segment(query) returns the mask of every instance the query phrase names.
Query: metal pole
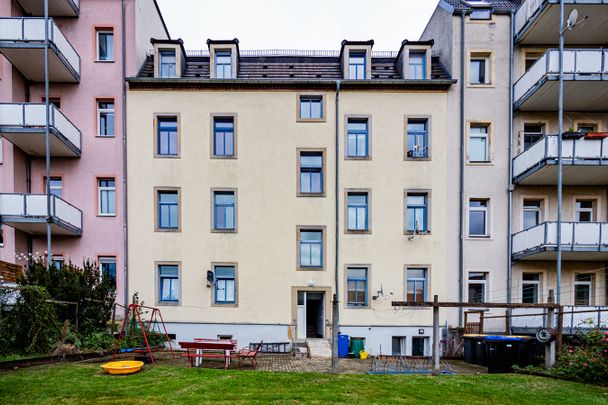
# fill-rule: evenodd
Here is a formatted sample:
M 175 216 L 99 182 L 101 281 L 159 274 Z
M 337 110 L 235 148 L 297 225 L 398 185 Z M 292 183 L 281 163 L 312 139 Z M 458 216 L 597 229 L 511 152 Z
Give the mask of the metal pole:
M 338 358 L 339 313 L 339 161 L 340 163 L 339 154 L 339 104 L 340 80 L 336 81 L 335 116 L 335 258 L 334 263 L 335 267 L 334 278 L 335 287 L 332 304 L 332 319 L 333 323 L 332 332 L 332 343 L 331 368 L 333 373 L 337 373 L 339 365 Z
M 432 375 L 439 375 L 440 367 L 439 342 L 439 306 L 433 306 L 433 319 L 432 354 L 433 364 Z M 437 304 L 438 302 L 438 295 L 434 295 L 434 303 Z
M 45 84 L 45 112 L 46 116 L 45 135 L 45 148 L 46 170 L 46 179 L 45 183 L 46 187 L 47 221 L 47 267 L 50 267 L 52 260 L 52 250 L 51 225 L 53 220 L 51 214 L 50 174 L 50 114 L 49 91 L 49 25 L 48 4 L 48 0 L 44 0 L 44 12 L 45 34 L 44 66 Z
M 564 101 L 563 76 L 564 33 L 564 0 L 560 0 L 560 16 L 559 39 L 559 83 L 558 87 L 559 91 L 558 110 L 558 163 L 557 206 L 557 258 L 556 271 L 557 275 L 556 298 L 556 303 L 561 305 L 561 278 L 562 256 L 561 226 L 562 224 L 562 195 L 563 181 L 562 150 L 563 118 Z

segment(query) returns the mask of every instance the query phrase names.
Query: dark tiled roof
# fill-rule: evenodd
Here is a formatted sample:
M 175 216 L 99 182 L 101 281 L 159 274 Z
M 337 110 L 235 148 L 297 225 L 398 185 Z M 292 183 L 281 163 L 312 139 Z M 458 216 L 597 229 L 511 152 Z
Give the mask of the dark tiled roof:
M 322 79 L 337 80 L 342 78 L 339 58 L 335 57 L 276 56 L 266 56 L 262 57 L 240 57 L 238 79 Z M 372 79 L 386 80 L 391 79 L 400 79 L 400 75 L 395 66 L 395 58 L 372 58 Z M 186 68 L 182 78 L 210 78 L 210 66 L 209 57 L 189 56 L 186 63 Z M 432 57 L 432 79 L 451 79 L 450 74 L 441 63 L 438 57 Z M 137 76 L 144 78 L 154 78 L 153 57 L 149 55 Z
M 512 9 L 517 9 L 523 1 L 521 0 L 510 0 L 512 1 L 504 0 L 485 0 L 486 2 L 491 4 L 493 9 L 497 11 L 508 11 Z M 466 0 L 441 0 L 444 2 L 455 8 L 457 10 L 468 10 L 472 8 L 466 3 Z

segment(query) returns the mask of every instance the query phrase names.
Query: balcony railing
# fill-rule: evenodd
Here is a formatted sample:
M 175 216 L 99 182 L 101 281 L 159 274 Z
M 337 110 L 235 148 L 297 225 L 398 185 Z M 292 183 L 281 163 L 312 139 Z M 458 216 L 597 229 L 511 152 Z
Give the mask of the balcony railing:
M 561 243 L 563 251 L 576 252 L 604 252 L 608 251 L 608 223 L 602 222 L 562 222 L 561 229 Z M 557 222 L 545 222 L 538 225 L 514 234 L 512 237 L 512 252 L 515 259 L 548 251 L 553 251 L 557 249 Z
M 0 218 L 2 223 L 10 224 L 14 223 L 27 222 L 32 223 L 36 222 L 46 224 L 47 212 L 47 198 L 46 194 L 31 194 L 9 193 L 2 193 L 0 196 Z M 82 230 L 82 211 L 66 201 L 52 194 L 51 198 L 50 215 L 53 219 L 53 223 L 68 230 L 74 234 L 81 234 Z
M 13 18 L 0 18 L 0 48 L 6 53 L 6 49 L 27 48 L 39 48 L 43 47 L 45 38 L 45 22 L 44 18 L 36 17 L 21 17 Z M 51 50 L 55 52 L 60 59 L 71 69 L 74 76 L 78 81 L 80 76 L 80 58 L 78 54 L 54 22 L 51 17 L 48 22 L 49 39 Z M 29 63 L 35 63 L 30 60 Z
M 519 33 L 533 16 L 541 11 L 543 4 L 548 0 L 525 0 L 520 6 L 517 11 L 515 15 L 515 34 Z
M 558 143 L 559 139 L 557 135 L 546 135 L 528 149 L 516 156 L 513 160 L 513 177 L 516 182 L 547 164 L 557 164 L 558 156 Z M 596 165 L 608 165 L 608 138 L 602 138 L 592 139 L 581 138 L 577 139 L 562 139 L 562 163 L 565 165 L 579 165 L 583 166 Z
M 563 63 L 565 80 L 579 80 L 608 79 L 608 50 L 602 49 L 568 49 L 564 51 L 564 59 Z M 523 100 L 535 91 L 547 80 L 557 80 L 559 76 L 559 51 L 556 49 L 550 49 L 526 72 L 522 76 L 514 85 L 514 95 L 515 105 L 521 104 Z
M 4 133 L 7 138 L 16 145 L 21 147 L 19 139 L 20 134 L 26 134 L 44 131 L 46 123 L 46 111 L 45 104 L 39 103 L 0 103 L 0 133 Z M 51 133 L 56 136 L 76 155 L 80 155 L 81 147 L 81 131 L 57 108 L 51 104 L 50 107 L 50 120 L 49 122 Z M 38 151 L 44 150 L 44 138 L 39 136 L 38 145 L 31 145 L 31 140 L 27 146 Z M 15 130 L 15 134 L 6 134 Z M 52 144 L 52 152 L 55 152 L 53 146 Z

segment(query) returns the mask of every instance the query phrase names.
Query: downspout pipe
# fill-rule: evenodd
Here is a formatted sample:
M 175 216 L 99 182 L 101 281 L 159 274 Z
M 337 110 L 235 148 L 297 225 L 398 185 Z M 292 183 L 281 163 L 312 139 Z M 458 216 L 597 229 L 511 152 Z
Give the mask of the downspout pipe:
M 561 238 L 562 230 L 562 208 L 563 174 L 562 147 L 563 143 L 562 137 L 563 131 L 564 89 L 564 80 L 563 76 L 564 65 L 563 61 L 564 49 L 564 36 L 565 32 L 564 15 L 564 0 L 560 0 L 560 7 L 559 11 L 560 15 L 559 36 L 559 60 L 558 115 L 558 164 L 557 199 L 557 252 L 556 274 L 557 278 L 556 295 L 556 302 L 559 306 L 561 302 L 561 284 L 562 262 L 562 242 Z
M 512 236 L 513 232 L 512 227 L 513 199 L 514 186 L 512 181 L 513 177 L 513 166 L 512 162 L 513 156 L 513 123 L 514 119 L 513 106 L 513 82 L 514 60 L 514 10 L 511 10 L 510 17 L 510 46 L 509 85 L 509 126 L 508 130 L 509 136 L 508 161 L 508 221 L 508 229 L 507 274 L 507 303 L 512 303 L 512 262 L 511 258 L 512 250 Z
M 126 9 L 125 0 L 121 0 L 122 26 L 121 32 L 122 48 L 121 62 L 122 72 L 122 115 L 121 119 L 122 125 L 123 169 L 123 248 L 124 252 L 123 257 L 123 273 L 124 303 L 126 306 L 129 302 L 128 281 L 128 238 L 127 185 L 127 130 L 126 126 L 127 122 L 126 109 L 127 111 L 126 102 Z
M 333 374 L 338 372 L 338 346 L 339 324 L 339 234 L 339 166 L 340 162 L 339 155 L 339 129 L 340 115 L 339 104 L 340 86 L 341 82 L 337 79 L 336 84 L 335 109 L 335 197 L 335 247 L 334 270 L 334 293 L 332 303 L 332 318 L 333 322 L 332 335 L 332 348 L 331 365 Z
M 51 212 L 50 175 L 50 123 L 49 78 L 49 9 L 48 0 L 44 0 L 44 19 L 45 25 L 44 58 L 45 95 L 45 114 L 46 118 L 45 133 L 45 158 L 46 178 L 45 182 L 46 194 L 47 218 L 46 217 L 47 239 L 47 268 L 50 268 L 52 260 L 52 244 L 51 225 L 53 222 L 53 218 Z
M 465 110 L 464 112 L 465 82 L 465 17 L 466 13 L 464 9 L 461 12 L 461 35 L 460 58 L 460 163 L 459 196 L 460 200 L 459 209 L 459 301 L 464 303 L 464 216 L 465 204 L 464 185 L 465 177 L 464 173 L 465 167 Z M 459 326 L 463 327 L 463 308 L 459 308 Z

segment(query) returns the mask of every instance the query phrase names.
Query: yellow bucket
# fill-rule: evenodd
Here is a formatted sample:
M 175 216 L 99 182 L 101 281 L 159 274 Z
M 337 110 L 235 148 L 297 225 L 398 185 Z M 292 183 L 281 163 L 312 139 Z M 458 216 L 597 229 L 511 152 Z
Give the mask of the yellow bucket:
M 118 361 L 106 363 L 100 366 L 104 371 L 105 373 L 114 374 L 112 375 L 129 374 L 134 373 L 141 370 L 145 364 L 140 361 Z
M 368 355 L 368 352 L 364 350 L 363 350 L 359 352 L 360 358 L 363 360 L 367 359 Z

